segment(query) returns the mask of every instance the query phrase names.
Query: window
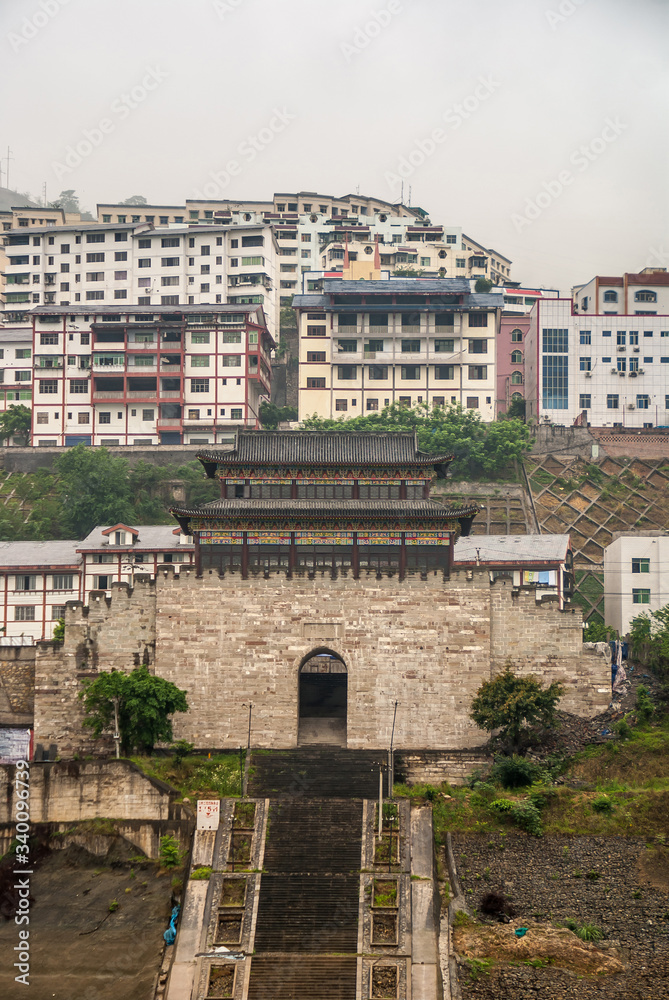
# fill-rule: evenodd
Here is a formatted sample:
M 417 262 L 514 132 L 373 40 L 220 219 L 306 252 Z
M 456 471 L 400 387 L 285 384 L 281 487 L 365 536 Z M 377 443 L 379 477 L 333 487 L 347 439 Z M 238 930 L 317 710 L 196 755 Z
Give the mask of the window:
M 638 409 L 649 409 L 650 401 L 649 395 L 643 394 L 637 394 L 636 399 L 636 405 Z
M 337 347 L 339 352 L 346 352 L 353 353 L 357 352 L 358 348 L 358 344 L 357 340 L 353 339 L 338 339 L 337 343 Z
M 345 399 L 335 399 L 335 411 L 346 411 L 348 408 L 348 401 Z
M 579 365 L 580 371 L 585 372 L 591 372 L 591 357 L 580 357 L 579 360 Z
M 476 354 L 487 354 L 487 340 L 476 340 L 469 340 L 468 345 L 468 352 Z
M 307 379 L 307 388 L 312 389 L 324 389 L 326 386 L 326 379 L 323 377 L 316 378 L 312 377 Z
M 16 606 L 14 609 L 14 621 L 35 621 L 35 606 Z
M 454 365 L 437 365 L 435 368 L 435 380 L 453 380 L 454 376 Z
M 195 355 L 191 357 L 191 367 L 209 367 L 210 361 L 210 356 L 206 355 Z
M 59 620 L 64 617 L 65 613 L 65 606 L 59 605 L 51 605 L 51 620 L 55 621 Z
M 650 604 L 650 596 L 651 592 L 650 589 L 633 588 L 632 595 L 633 604 Z
M 50 379 L 46 380 L 39 380 L 39 394 L 56 394 L 58 389 L 58 381 L 54 379 Z
M 234 355 L 231 354 L 227 355 L 223 355 L 221 358 L 221 367 L 241 367 L 241 355 Z
M 154 421 L 154 409 L 142 409 L 142 421 Z
M 86 301 L 103 300 L 104 298 L 104 293 L 101 289 L 100 291 L 86 291 Z
M 118 300 L 119 299 L 126 299 L 128 296 L 127 289 L 116 289 L 114 292 L 114 298 Z
M 105 256 L 104 252 L 100 253 L 86 253 L 86 263 L 99 262 L 105 262 Z
M 188 420 L 200 420 L 200 409 L 188 409 Z
M 52 580 L 52 590 L 73 590 L 73 574 L 54 574 Z
M 471 396 L 472 397 L 466 397 L 466 409 L 479 409 L 479 397 L 475 397 Z
M 566 355 L 544 355 L 542 359 L 542 406 L 547 409 L 566 409 L 568 405 L 568 359 Z
M 366 411 L 378 411 L 379 405 L 378 399 L 369 399 L 369 397 L 366 401 Z
M 421 366 L 407 366 L 403 365 L 401 368 L 401 380 L 416 380 L 420 379 L 421 371 Z
M 320 337 L 322 338 L 326 336 L 326 326 L 307 325 L 307 336 L 312 337 Z
M 191 392 L 209 392 L 209 378 L 198 379 L 194 378 L 191 381 Z
M 27 348 L 22 349 L 15 349 L 15 355 L 16 359 L 25 359 L 31 357 L 31 349 Z
M 436 338 L 434 344 L 435 344 L 434 349 L 436 353 L 454 353 L 454 339 Z
M 632 558 L 632 573 L 650 573 L 650 558 Z
M 487 365 L 470 365 L 468 368 L 468 378 L 471 380 L 485 380 L 487 377 Z
M 179 295 L 165 295 L 161 297 L 161 305 L 179 305 Z
M 137 262 L 139 268 L 149 268 L 151 265 L 151 258 L 140 258 Z
M 111 424 L 111 412 L 100 412 L 98 415 L 98 420 L 99 424 Z
M 488 324 L 488 313 L 469 313 L 468 323 L 469 327 L 486 327 Z
M 653 357 L 645 356 L 644 355 L 643 362 L 645 364 L 652 364 L 653 362 Z
M 639 336 L 638 331 L 629 331 L 629 342 L 630 346 L 638 346 L 639 340 Z
M 179 275 L 171 275 L 169 276 L 161 276 L 161 286 L 175 286 L 179 284 Z
M 382 365 L 370 365 L 368 369 L 368 376 L 369 380 L 387 380 L 388 376 L 388 366 Z
M 179 266 L 179 257 L 165 257 L 161 259 L 161 266 L 166 267 Z
M 603 357 L 602 359 L 602 363 L 605 364 L 610 364 L 612 360 L 612 358 L 610 357 Z
M 420 353 L 421 343 L 420 339 L 401 339 L 401 353 Z
M 196 344 L 210 344 L 210 334 L 207 330 L 206 332 L 202 332 L 193 332 L 191 335 L 191 343 L 195 345 Z
M 618 302 L 618 295 L 616 291 L 609 290 L 604 293 L 604 302 Z
M 236 408 L 232 407 L 230 412 L 230 416 L 232 420 L 242 420 L 243 412 L 242 408 Z
M 626 358 L 616 358 L 617 368 L 618 373 L 625 373 L 627 369 L 626 362 Z
M 40 345 L 57 345 L 59 341 L 58 334 L 46 333 L 42 333 L 40 336 Z
M 591 409 L 591 394 L 579 394 L 579 407 L 582 409 Z
M 338 378 L 341 380 L 355 380 L 357 377 L 357 366 L 353 365 L 338 365 Z
M 90 420 L 89 412 L 78 412 L 78 424 L 89 424 Z
M 591 345 L 591 330 L 581 330 L 579 336 L 579 341 L 581 345 Z
M 626 346 L 626 331 L 617 331 L 616 338 L 617 342 L 617 346 Z
M 90 233 L 86 235 L 86 243 L 104 243 L 105 239 L 105 233 Z
M 261 234 L 256 236 L 248 236 L 242 237 L 241 246 L 244 247 L 264 246 L 264 238 Z M 231 242 L 236 246 L 236 240 Z
M 236 344 L 241 343 L 241 331 L 235 330 L 224 330 L 222 340 L 224 344 Z
M 322 363 L 326 361 L 326 351 L 311 351 L 307 353 L 307 363 Z
M 205 293 L 210 291 L 210 284 L 208 283 L 201 283 L 200 286 L 200 292 L 205 292 Z
M 202 245 L 201 248 L 201 254 L 202 256 L 206 256 L 210 255 L 210 245 Z
M 16 371 L 14 378 L 15 382 L 22 382 L 20 381 L 29 382 L 31 379 L 31 373 L 27 371 Z
M 36 420 L 37 424 L 47 424 L 49 419 L 48 413 L 44 412 L 38 412 Z
M 514 385 L 518 385 L 523 384 L 524 376 L 523 378 L 523 373 L 518 371 L 514 371 L 511 376 L 510 382 Z
M 114 234 L 115 236 L 115 242 L 120 242 L 127 241 L 128 237 L 127 232 L 119 232 Z M 134 216 L 132 221 L 135 221 Z
M 180 247 L 180 237 L 163 237 L 161 240 L 161 247 Z
M 516 350 L 511 353 L 511 364 L 523 364 L 523 356 L 521 351 Z
M 544 329 L 542 331 L 542 351 L 546 354 L 567 354 L 568 350 L 568 330 L 564 329 Z
M 609 330 L 606 330 L 602 331 L 602 336 L 606 338 L 610 338 L 612 336 L 612 332 Z
M 640 290 L 635 293 L 635 302 L 657 302 L 657 296 L 655 292 L 651 290 Z
M 15 591 L 34 591 L 37 589 L 36 582 L 37 579 L 35 575 L 17 575 L 15 578 Z
M 619 409 L 619 394 L 607 394 L 607 409 Z
M 456 258 L 456 267 L 459 268 L 465 268 L 466 266 L 466 259 L 464 258 Z

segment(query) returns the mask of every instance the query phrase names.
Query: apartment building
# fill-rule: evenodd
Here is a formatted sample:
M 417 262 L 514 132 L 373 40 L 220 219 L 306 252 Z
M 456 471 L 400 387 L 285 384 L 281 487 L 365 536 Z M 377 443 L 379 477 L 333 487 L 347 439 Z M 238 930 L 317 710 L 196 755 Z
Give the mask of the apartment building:
M 643 284 L 629 280 L 639 275 L 626 275 L 619 286 L 612 286 L 613 279 L 596 279 L 581 288 L 578 304 L 570 299 L 540 299 L 532 309 L 526 341 L 527 418 L 569 425 L 578 418 L 599 427 L 625 427 L 648 428 L 669 425 L 669 282 L 665 273 L 645 272 Z M 590 295 L 594 296 L 598 312 L 585 312 L 594 305 Z M 602 305 L 610 305 L 611 309 L 601 310 Z M 613 299 L 613 293 L 620 297 L 616 303 Z M 596 292 L 598 280 L 601 295 Z
M 277 246 L 272 227 L 262 224 L 212 227 L 205 230 L 177 227 L 155 230 L 150 224 L 120 223 L 64 226 L 11 231 L 5 234 L 6 274 L 4 325 L 26 324 L 30 306 L 47 305 L 111 304 L 121 309 L 125 306 L 205 306 L 225 304 L 263 306 L 270 333 L 278 332 L 278 291 L 275 277 Z
M 497 414 L 505 413 L 514 400 L 524 400 L 527 389 L 527 382 L 525 368 L 525 344 L 530 324 L 530 312 L 539 298 L 557 298 L 559 294 L 558 290 L 524 288 L 504 285 L 499 288 L 503 296 L 503 309 L 497 341 L 496 361 L 497 383 Z
M 134 574 L 148 574 L 154 577 L 162 564 L 174 565 L 177 574 L 181 567 L 193 565 L 193 540 L 170 525 L 150 526 L 130 526 L 118 524 L 110 527 L 96 527 L 83 541 L 65 540 L 0 542 L 0 595 L 2 618 L 0 645 L 28 645 L 40 640 L 52 638 L 54 626 L 63 615 L 67 601 L 81 601 L 86 605 L 92 590 L 101 590 L 109 593 L 113 582 L 133 583 Z
M 626 273 L 619 277 L 596 276 L 585 285 L 577 286 L 572 290 L 574 311 L 582 315 L 654 315 L 669 314 L 669 275 L 665 268 L 656 268 L 648 267 L 637 273 Z
M 487 249 L 463 233 L 462 242 L 462 250 L 469 254 L 468 261 L 472 261 L 471 267 L 483 267 L 482 261 L 485 261 L 486 276 L 496 285 L 502 285 L 508 282 L 510 278 L 512 261 L 493 249 Z M 467 275 L 472 277 L 475 275 Z
M 32 442 L 36 446 L 109 445 L 200 443 L 229 443 L 237 426 L 257 427 L 260 402 L 270 397 L 271 351 L 276 344 L 268 332 L 262 306 L 217 305 L 204 307 L 189 305 L 135 306 L 118 313 L 118 306 L 36 306 L 33 311 L 33 358 L 34 384 Z
M 615 533 L 611 542 L 604 550 L 604 577 L 605 621 L 622 635 L 628 634 L 633 617 L 645 612 L 656 611 L 669 604 L 669 535 L 666 531 L 649 530 L 626 533 Z
M 315 414 L 325 417 L 357 416 L 381 410 L 390 403 L 442 405 L 456 404 L 479 412 L 486 422 L 495 419 L 495 344 L 501 312 L 500 295 L 471 293 L 468 280 L 455 278 L 428 280 L 404 279 L 380 280 L 380 270 L 372 270 L 373 280 L 324 279 L 322 292 L 297 295 L 292 302 L 297 314 L 300 351 L 299 392 L 299 419 Z
M 14 405 L 23 405 L 30 408 L 32 401 L 33 373 L 32 353 L 33 339 L 32 325 L 13 328 L 0 328 L 0 413 Z

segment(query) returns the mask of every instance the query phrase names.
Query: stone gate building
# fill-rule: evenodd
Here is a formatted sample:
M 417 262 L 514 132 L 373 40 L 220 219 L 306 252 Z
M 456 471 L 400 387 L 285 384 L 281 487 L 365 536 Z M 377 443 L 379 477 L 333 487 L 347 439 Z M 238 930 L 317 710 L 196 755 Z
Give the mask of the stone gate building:
M 57 745 L 61 755 L 88 749 L 91 741 L 82 733 L 79 694 L 82 679 L 101 670 L 128 670 L 140 662 L 187 691 L 190 712 L 175 717 L 175 735 L 206 749 L 246 746 L 251 709 L 251 741 L 254 746 L 287 747 L 319 742 L 355 748 L 385 748 L 389 745 L 395 701 L 398 705 L 394 742 L 398 748 L 458 749 L 483 743 L 487 736 L 472 725 L 468 712 L 479 685 L 510 662 L 517 672 L 565 683 L 562 708 L 587 717 L 605 709 L 610 699 L 610 672 L 606 657 L 583 647 L 581 610 L 561 610 L 556 598 L 538 600 L 534 589 L 514 587 L 512 574 L 493 573 L 483 566 L 453 566 L 453 544 L 459 533 L 468 534 L 477 505 L 449 508 L 429 498 L 431 479 L 444 476 L 450 457 L 421 454 L 413 434 L 375 434 L 241 431 L 234 452 L 202 452 L 199 457 L 208 476 L 221 480 L 221 500 L 198 507 L 171 508 L 182 529 L 194 536 L 196 565 L 176 575 L 170 565 L 159 569 L 155 580 L 136 576 L 134 586 L 114 584 L 111 598 L 93 591 L 87 608 L 74 601 L 67 606 L 65 643 L 59 650 L 44 643 L 36 661 L 35 740 Z

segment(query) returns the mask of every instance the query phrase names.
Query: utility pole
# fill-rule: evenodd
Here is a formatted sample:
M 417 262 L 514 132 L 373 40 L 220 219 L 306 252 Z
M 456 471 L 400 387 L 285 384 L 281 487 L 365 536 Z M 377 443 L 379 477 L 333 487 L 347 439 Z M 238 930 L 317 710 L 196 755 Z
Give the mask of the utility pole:
M 117 695 L 111 699 L 114 707 L 114 719 L 115 721 L 113 738 L 115 742 L 116 759 L 119 759 L 119 750 L 120 736 L 118 718 L 119 697 Z
M 5 184 L 6 188 L 9 188 L 9 167 L 10 159 L 15 158 L 11 155 L 11 151 L 9 145 L 7 147 L 6 163 L 5 178 Z
M 395 724 L 398 704 L 397 700 L 394 701 L 394 711 L 389 752 L 388 781 L 388 797 L 392 799 L 393 795 L 394 779 L 394 753 L 393 748 Z

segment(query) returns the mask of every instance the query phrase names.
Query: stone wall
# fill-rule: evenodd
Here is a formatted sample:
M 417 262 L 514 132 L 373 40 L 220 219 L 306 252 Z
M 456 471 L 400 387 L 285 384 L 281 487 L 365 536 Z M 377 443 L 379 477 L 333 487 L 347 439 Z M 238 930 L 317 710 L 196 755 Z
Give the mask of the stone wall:
M 460 750 L 438 751 L 429 750 L 425 751 L 401 751 L 395 755 L 395 780 L 411 784 L 424 783 L 435 785 L 447 782 L 453 785 L 462 785 L 475 770 L 487 767 L 493 763 L 493 756 L 483 751 L 471 750 Z
M 10 726 L 31 726 L 33 718 L 35 665 L 35 646 L 10 647 L 0 646 L 0 724 Z
M 93 593 L 90 609 L 73 602 L 66 611 L 66 637 L 62 650 L 42 643 L 36 663 L 35 741 L 57 744 L 60 756 L 93 750 L 92 740 L 81 735 L 80 683 L 92 670 L 131 669 L 137 662 L 155 662 L 155 672 L 187 690 L 190 712 L 174 716 L 174 737 L 187 739 L 201 748 L 234 748 L 247 744 L 249 707 L 252 702 L 252 745 L 266 747 L 290 747 L 298 744 L 299 666 L 317 650 L 327 650 L 343 658 L 348 674 L 348 747 L 381 749 L 389 745 L 395 699 L 399 702 L 394 746 L 460 749 L 480 745 L 487 738 L 468 719 L 469 706 L 479 686 L 510 661 L 518 672 L 536 674 L 547 683 L 559 678 L 568 688 L 561 707 L 586 717 L 604 710 L 610 701 L 610 669 L 604 655 L 583 649 L 581 611 L 561 612 L 554 601 L 537 604 L 534 589 L 515 592 L 507 579 L 491 583 L 485 569 L 456 572 L 445 584 L 440 576 L 397 578 L 297 577 L 290 580 L 280 575 L 243 580 L 239 575 L 207 573 L 199 580 L 191 570 L 164 568 L 154 582 L 138 577 L 133 591 L 123 584 L 114 585 L 112 599 Z

